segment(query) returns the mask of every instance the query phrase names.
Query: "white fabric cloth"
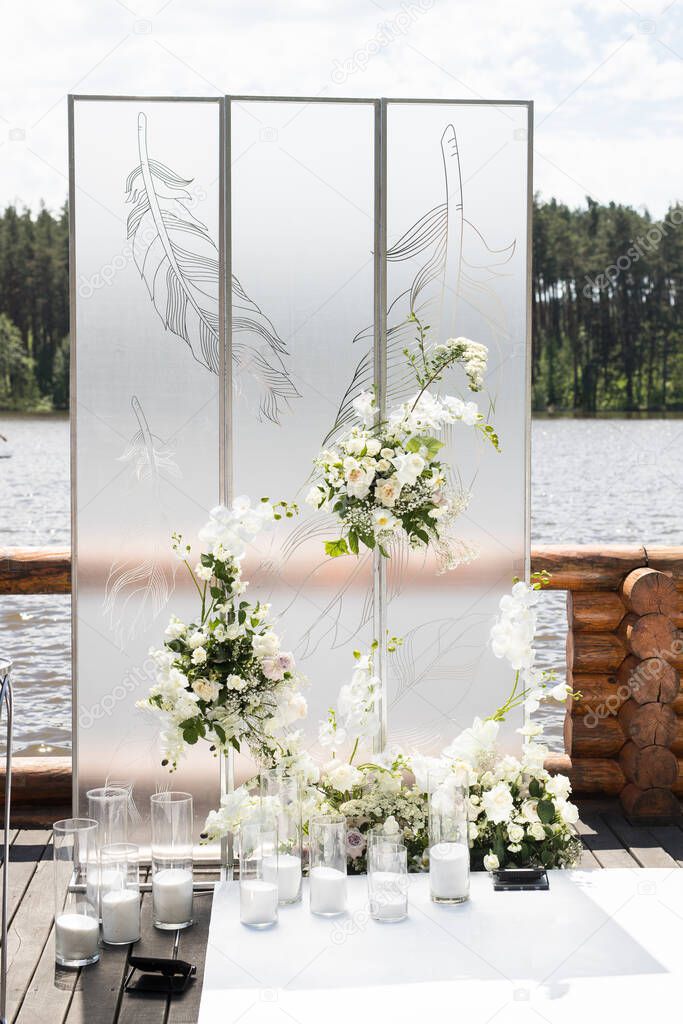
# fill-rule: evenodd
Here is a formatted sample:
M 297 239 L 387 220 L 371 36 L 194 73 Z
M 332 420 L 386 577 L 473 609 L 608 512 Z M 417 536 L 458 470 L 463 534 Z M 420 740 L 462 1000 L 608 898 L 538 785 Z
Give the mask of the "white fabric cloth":
M 470 902 L 459 906 L 439 906 L 430 901 L 427 875 L 410 875 L 408 919 L 400 923 L 378 923 L 368 917 L 366 877 L 348 878 L 349 913 L 337 919 L 316 918 L 309 913 L 307 882 L 302 903 L 280 908 L 279 923 L 268 931 L 257 932 L 240 925 L 238 884 L 224 882 L 214 896 L 199 1024 L 346 1024 L 350 1021 L 386 1021 L 396 1024 L 463 1020 L 467 1024 L 519 1024 L 545 1020 L 553 1024 L 575 1024 L 576 1020 L 643 1024 L 656 1010 L 680 1006 L 683 977 L 680 938 L 683 915 L 683 871 L 651 870 L 550 871 L 550 892 L 495 893 L 487 874 L 473 874 Z

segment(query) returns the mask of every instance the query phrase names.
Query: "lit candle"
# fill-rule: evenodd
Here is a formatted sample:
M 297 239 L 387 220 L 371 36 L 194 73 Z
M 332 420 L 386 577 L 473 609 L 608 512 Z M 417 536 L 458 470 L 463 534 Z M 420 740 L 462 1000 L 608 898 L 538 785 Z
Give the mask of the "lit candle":
M 55 921 L 55 936 L 56 954 L 59 962 L 73 963 L 88 960 L 98 954 L 99 925 L 96 917 L 77 913 L 65 913 L 58 916 Z
M 193 877 L 191 870 L 179 868 L 167 868 L 156 872 L 153 876 L 152 884 L 153 900 L 153 916 L 154 922 L 164 925 L 178 925 L 188 923 L 192 918 Z
M 342 913 L 346 910 L 346 874 L 338 869 L 322 865 L 312 868 L 310 875 L 310 906 L 311 912 L 322 915 L 330 916 Z
M 102 923 L 103 941 L 112 944 L 125 944 L 138 941 L 140 937 L 140 904 L 138 891 L 129 889 L 109 891 L 102 896 Z
M 469 852 L 465 844 L 444 842 L 432 846 L 429 853 L 430 871 L 430 883 L 431 893 L 434 898 L 444 900 L 457 900 L 464 899 L 468 896 L 469 888 Z
M 378 920 L 399 920 L 405 917 L 407 913 L 407 877 L 396 872 L 388 871 L 374 871 L 372 875 L 372 884 L 370 900 L 373 917 Z
M 247 879 L 240 882 L 240 917 L 242 924 L 261 927 L 275 923 L 277 919 L 278 895 L 278 885 L 276 881 L 267 881 L 259 879 Z
M 292 854 L 281 854 L 263 857 L 263 880 L 277 883 L 280 903 L 292 903 L 300 898 L 302 870 L 300 857 Z

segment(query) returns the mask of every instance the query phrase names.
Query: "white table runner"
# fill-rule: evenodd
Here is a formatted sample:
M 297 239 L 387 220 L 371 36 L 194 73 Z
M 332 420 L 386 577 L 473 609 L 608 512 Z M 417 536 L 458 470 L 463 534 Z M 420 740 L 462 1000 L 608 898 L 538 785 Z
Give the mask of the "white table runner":
M 495 893 L 487 874 L 472 875 L 472 900 L 459 907 L 438 906 L 430 902 L 426 875 L 411 876 L 409 920 L 393 924 L 376 922 L 368 917 L 366 877 L 349 878 L 349 914 L 334 920 L 319 919 L 309 914 L 307 890 L 301 904 L 281 909 L 278 926 L 258 932 L 240 925 L 238 883 L 224 883 L 214 895 L 199 1024 L 380 1024 L 437 1024 L 441 1020 L 466 1024 L 547 1021 L 556 1024 L 605 1021 L 609 1024 L 644 1024 L 660 1009 L 683 1006 L 683 870 L 635 870 L 551 871 L 549 892 Z

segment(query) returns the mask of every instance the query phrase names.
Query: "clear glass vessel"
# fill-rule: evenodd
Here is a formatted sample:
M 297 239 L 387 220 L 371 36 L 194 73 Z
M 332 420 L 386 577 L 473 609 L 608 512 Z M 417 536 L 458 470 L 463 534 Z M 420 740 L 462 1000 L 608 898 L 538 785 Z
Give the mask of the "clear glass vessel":
M 468 823 L 468 788 L 457 783 L 456 775 L 439 773 L 438 778 L 429 778 L 429 866 L 431 899 L 435 902 L 450 904 L 462 903 L 469 898 L 470 878 L 470 865 Z
M 367 863 L 368 895 L 371 915 L 375 920 L 383 922 L 396 922 L 406 919 L 408 912 L 408 885 L 407 850 L 403 843 L 393 843 L 383 839 L 374 842 L 368 849 Z
M 109 844 L 101 850 L 101 863 L 102 875 L 106 880 L 101 889 L 100 903 L 102 922 L 102 940 L 108 945 L 125 945 L 138 941 L 140 937 L 140 896 L 139 873 L 139 849 L 136 844 Z
M 345 912 L 347 908 L 346 818 L 341 814 L 317 815 L 310 820 L 310 909 L 312 913 L 323 916 L 336 916 Z
M 152 853 L 152 905 L 154 927 L 164 930 L 175 930 L 189 927 L 192 923 L 193 877 L 193 858 L 192 847 L 193 825 L 193 800 L 190 794 L 179 792 L 165 792 L 151 795 Z
M 55 943 L 56 964 L 63 967 L 76 968 L 95 963 L 99 958 L 99 919 L 97 903 L 97 838 L 98 822 L 92 819 L 72 818 L 58 821 L 53 826 L 53 835 Z M 95 892 L 95 901 L 90 897 Z
M 241 826 L 239 836 L 240 901 L 240 919 L 242 924 L 259 929 L 270 927 L 277 922 L 279 897 L 278 878 L 278 834 L 275 818 L 270 815 L 257 815 Z
M 278 843 L 277 860 L 265 859 L 263 866 L 264 878 L 278 882 L 279 901 L 281 905 L 295 903 L 301 899 L 302 883 L 302 804 L 301 781 L 299 777 L 288 775 L 277 769 L 260 774 L 260 792 L 264 811 L 275 816 L 277 823 Z

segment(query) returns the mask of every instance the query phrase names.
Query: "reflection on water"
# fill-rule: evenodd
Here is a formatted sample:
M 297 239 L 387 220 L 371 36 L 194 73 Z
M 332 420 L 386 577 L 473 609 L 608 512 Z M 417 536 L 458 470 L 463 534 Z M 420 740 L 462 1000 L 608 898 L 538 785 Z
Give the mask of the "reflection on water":
M 540 420 L 533 423 L 532 474 L 532 538 L 536 543 L 583 544 L 599 542 L 610 543 L 683 544 L 680 509 L 683 492 L 683 420 Z M 0 597 L 0 649 L 15 659 L 17 749 L 24 753 L 67 752 L 70 746 L 70 680 L 69 598 L 60 596 Z M 66 418 L 5 416 L 0 419 L 0 433 L 7 435 L 13 452 L 12 459 L 0 459 L 0 546 L 69 545 L 69 430 Z M 541 602 L 539 637 L 540 664 L 563 675 L 566 626 L 564 593 L 547 593 Z M 553 749 L 561 749 L 561 708 L 546 706 L 541 709 Z

